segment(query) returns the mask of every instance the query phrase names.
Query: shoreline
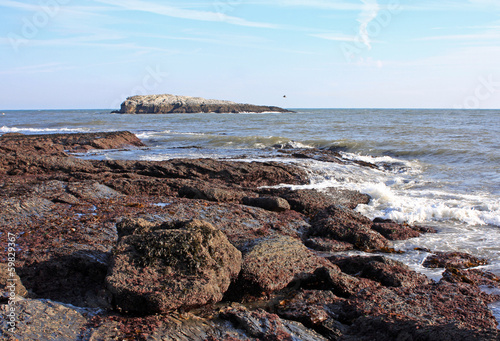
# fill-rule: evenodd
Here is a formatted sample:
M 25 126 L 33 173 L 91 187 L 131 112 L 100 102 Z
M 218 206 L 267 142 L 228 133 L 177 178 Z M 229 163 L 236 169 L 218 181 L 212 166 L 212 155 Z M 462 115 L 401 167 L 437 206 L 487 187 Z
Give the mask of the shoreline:
M 479 284 L 499 289 L 499 279 L 493 275 L 463 268 L 483 262 L 463 254 L 439 254 L 431 264 L 447 268 L 442 280 L 435 283 L 398 262 L 382 257 L 336 257 L 335 251 L 357 250 L 393 252 L 390 240 L 403 240 L 433 231 L 384 220 L 372 221 L 352 211 L 359 203 L 367 203 L 368 197 L 357 192 L 334 190 L 328 196 L 315 190 L 261 189 L 265 186 L 307 184 L 308 175 L 297 167 L 276 162 L 254 163 L 205 159 L 176 159 L 168 161 L 93 161 L 74 158 L 67 152 L 140 146 L 142 142 L 129 132 L 83 134 L 37 135 L 7 134 L 0 136 L 0 198 L 3 211 L 1 225 L 17 236 L 16 271 L 27 290 L 27 299 L 17 302 L 19 317 L 32 314 L 55 330 L 64 325 L 64 318 L 58 313 L 52 317 L 41 313 L 50 308 L 72 317 L 84 331 L 63 328 L 68 340 L 84 335 L 89 338 L 130 337 L 140 340 L 178 333 L 191 333 L 195 339 L 219 340 L 272 338 L 285 340 L 291 335 L 313 340 L 392 339 L 400 335 L 435 337 L 442 335 L 497 340 L 497 323 L 486 305 L 499 300 L 499 296 L 480 293 Z M 175 275 L 167 282 L 158 279 L 158 274 L 150 273 L 132 260 L 124 261 L 113 253 L 119 242 L 124 249 L 128 240 L 145 240 L 158 231 L 181 233 L 186 229 L 203 230 L 200 226 L 188 227 L 191 219 L 198 219 L 218 237 L 217 245 L 227 245 L 229 259 L 241 258 L 239 268 L 221 272 L 205 268 L 207 261 L 195 263 L 197 270 L 183 277 Z M 190 285 L 197 288 L 199 296 L 208 297 L 205 303 L 181 294 L 177 303 L 155 304 L 170 299 L 158 293 L 151 302 L 146 294 L 132 284 L 136 280 L 142 285 L 159 287 L 209 275 L 219 279 L 208 289 L 195 280 Z M 41 332 L 18 320 L 17 328 L 42 340 Z M 135 311 L 127 302 L 145 302 L 160 318 L 146 311 Z M 85 317 L 79 310 L 55 302 L 103 310 Z M 221 270 L 234 265 L 209 253 L 202 258 L 218 260 Z M 166 260 L 159 256 L 153 262 L 153 273 L 156 265 Z M 178 314 L 186 311 L 188 321 L 181 321 Z M 258 320 L 266 321 L 273 328 L 258 324 Z M 131 275 L 135 270 L 143 275 L 138 278 Z M 176 261 L 169 266 L 186 267 Z M 123 288 L 133 293 L 123 297 Z

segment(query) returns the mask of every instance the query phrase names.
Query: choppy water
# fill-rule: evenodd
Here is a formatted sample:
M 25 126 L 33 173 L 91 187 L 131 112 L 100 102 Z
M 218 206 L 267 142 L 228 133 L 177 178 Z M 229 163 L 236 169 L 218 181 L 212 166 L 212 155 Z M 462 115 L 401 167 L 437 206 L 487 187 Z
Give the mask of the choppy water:
M 500 111 L 488 110 L 475 111 L 443 110 L 300 109 L 297 113 L 231 114 L 120 115 L 101 110 L 55 111 L 5 111 L 5 115 L 0 115 L 0 133 L 19 132 L 27 134 L 69 132 L 86 132 L 128 130 L 136 134 L 147 144 L 148 148 L 123 151 L 99 151 L 82 157 L 101 159 L 122 159 L 163 160 L 178 157 L 206 157 L 266 160 L 276 158 L 278 146 L 338 148 L 346 158 L 366 160 L 380 166 L 378 170 L 369 169 L 354 165 L 342 165 L 311 160 L 287 160 L 307 169 L 311 173 L 312 182 L 309 188 L 324 188 L 334 186 L 358 190 L 373 197 L 370 203 L 357 209 L 371 218 L 382 217 L 437 227 L 440 233 L 397 243 L 397 247 L 410 251 L 400 258 L 420 271 L 424 271 L 420 265 L 427 254 L 420 251 L 411 251 L 416 246 L 443 251 L 460 250 L 488 258 L 491 263 L 486 268 L 500 274 Z

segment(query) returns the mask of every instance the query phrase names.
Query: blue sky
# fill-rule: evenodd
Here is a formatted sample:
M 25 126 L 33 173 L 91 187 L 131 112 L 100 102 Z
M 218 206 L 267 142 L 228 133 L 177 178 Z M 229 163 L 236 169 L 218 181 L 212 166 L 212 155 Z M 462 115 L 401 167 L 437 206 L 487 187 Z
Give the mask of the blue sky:
M 181 2 L 146 0 L 44 0 L 30 1 L 0 0 L 0 109 L 118 108 L 121 101 L 130 95 L 168 93 L 287 107 L 370 108 L 500 108 L 500 0 L 445 0 L 441 1 L 413 0 L 189 0 Z

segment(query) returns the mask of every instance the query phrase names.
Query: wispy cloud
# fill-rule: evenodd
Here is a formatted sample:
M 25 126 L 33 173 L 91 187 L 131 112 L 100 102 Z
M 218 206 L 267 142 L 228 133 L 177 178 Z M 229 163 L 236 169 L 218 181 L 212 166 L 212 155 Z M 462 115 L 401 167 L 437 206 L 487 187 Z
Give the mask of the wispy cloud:
M 310 34 L 310 36 L 311 36 L 327 40 L 336 41 L 353 42 L 357 41 L 355 36 L 346 35 L 341 33 L 319 33 L 317 34 Z
M 360 23 L 359 31 L 359 35 L 362 42 L 366 45 L 368 49 L 371 49 L 371 42 L 370 35 L 368 31 L 368 26 L 377 16 L 379 12 L 380 7 L 376 0 L 362 0 L 364 6 L 362 11 L 358 18 L 358 22 Z
M 201 21 L 220 22 L 224 22 L 235 25 L 242 26 L 264 28 L 278 28 L 278 26 L 273 24 L 267 23 L 250 21 L 237 17 L 227 15 L 223 13 L 208 11 L 204 11 L 188 9 L 166 5 L 153 3 L 139 0 L 96 0 L 97 2 L 112 5 L 134 11 L 139 11 L 153 13 L 160 15 L 177 18 Z

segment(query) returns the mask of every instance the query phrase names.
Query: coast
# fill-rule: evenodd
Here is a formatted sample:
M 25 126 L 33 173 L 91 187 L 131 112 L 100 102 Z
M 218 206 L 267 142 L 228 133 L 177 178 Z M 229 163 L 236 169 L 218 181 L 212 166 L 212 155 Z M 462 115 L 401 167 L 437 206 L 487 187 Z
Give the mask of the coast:
M 484 264 L 484 260 L 461 253 L 436 253 L 426 261 L 428 266 L 446 268 L 441 280 L 437 283 L 380 253 L 392 254 L 392 241 L 415 237 L 423 233 L 433 233 L 432 229 L 380 219 L 371 220 L 354 211 L 357 205 L 368 202 L 371 198 L 358 192 L 332 189 L 327 193 L 311 190 L 292 190 L 280 184 L 296 185 L 309 183 L 308 174 L 301 168 L 281 162 L 244 162 L 207 159 L 176 159 L 165 161 L 94 161 L 75 158 L 71 153 L 99 149 L 145 147 L 131 132 L 39 135 L 6 134 L 0 137 L 0 195 L 2 242 L 8 243 L 4 235 L 15 236 L 15 262 L 11 265 L 19 276 L 17 298 L 12 305 L 2 301 L 1 333 L 6 337 L 44 340 L 54 333 L 64 340 L 107 340 L 111 339 L 162 340 L 377 340 L 419 339 L 432 340 L 498 340 L 497 323 L 487 305 L 500 299 L 498 295 L 488 294 L 480 288 L 499 289 L 500 280 L 492 274 L 469 268 Z M 322 159 L 331 162 L 347 162 L 332 151 L 308 149 L 292 151 L 290 157 Z M 10 330 L 4 311 L 14 308 L 15 331 Z M 378 255 L 350 256 L 340 252 L 358 250 Z M 8 285 L 4 279 L 3 296 L 9 296 Z M 0 279 L 7 276 L 2 266 Z M 363 167 L 376 167 L 365 161 Z

